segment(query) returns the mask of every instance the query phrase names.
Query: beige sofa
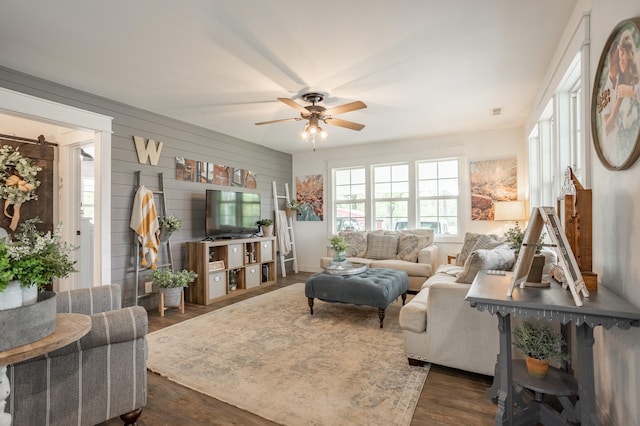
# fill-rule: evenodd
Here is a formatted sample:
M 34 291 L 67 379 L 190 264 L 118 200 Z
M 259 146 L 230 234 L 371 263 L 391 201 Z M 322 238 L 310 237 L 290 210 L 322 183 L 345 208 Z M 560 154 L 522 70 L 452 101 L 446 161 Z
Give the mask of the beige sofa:
M 372 268 L 389 268 L 406 271 L 409 277 L 409 292 L 415 293 L 419 291 L 426 280 L 433 275 L 438 263 L 438 248 L 434 243 L 434 231 L 430 229 L 416 229 L 414 230 L 392 231 L 343 231 L 338 234 L 345 237 L 349 245 L 347 260 L 354 263 L 363 263 Z M 331 251 L 328 256 L 321 258 L 321 267 L 326 267 L 333 259 Z
M 467 233 L 462 249 L 457 255 L 455 264 L 440 265 L 433 276 L 426 281 L 417 295 L 401 308 L 399 320 L 403 332 L 406 355 L 412 365 L 428 362 L 486 375 L 493 375 L 499 349 L 499 338 L 497 317 L 486 312 L 481 312 L 471 307 L 465 298 L 470 286 L 478 271 L 488 269 L 511 271 L 515 262 L 515 254 L 494 235 Z M 544 272 L 546 276 L 556 259 L 555 252 L 547 250 L 543 253 L 547 259 Z

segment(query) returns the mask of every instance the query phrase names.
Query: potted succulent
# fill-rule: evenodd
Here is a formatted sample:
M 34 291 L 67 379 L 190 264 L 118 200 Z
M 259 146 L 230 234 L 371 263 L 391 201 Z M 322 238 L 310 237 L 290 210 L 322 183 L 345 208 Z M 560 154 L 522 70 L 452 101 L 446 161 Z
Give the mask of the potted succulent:
M 545 264 L 545 256 L 541 255 L 545 235 L 543 232 L 536 244 L 536 248 L 535 253 L 529 274 L 526 281 L 532 283 L 537 283 L 541 282 L 543 269 Z M 505 241 L 514 252 L 517 257 L 523 244 L 525 231 L 520 227 L 517 221 L 514 226 L 505 232 L 504 237 Z
M 286 215 L 291 218 L 294 214 L 294 212 L 299 213 L 300 213 L 302 207 L 300 203 L 296 199 L 292 199 L 287 202 L 286 207 Z
M 346 252 L 349 246 L 347 240 L 343 237 L 336 234 L 331 237 L 329 241 L 330 241 L 331 246 L 334 251 L 334 261 L 338 262 L 342 262 L 346 260 Z
M 262 219 L 256 222 L 256 223 L 262 230 L 263 236 L 267 237 L 271 237 L 273 234 L 273 221 L 270 219 Z
M 158 217 L 160 228 L 160 232 L 159 237 L 161 242 L 165 242 L 169 240 L 173 232 L 174 232 L 180 229 L 182 222 L 180 219 L 173 215 L 169 215 L 167 216 L 162 216 Z
M 187 287 L 197 276 L 196 272 L 184 270 L 177 272 L 164 268 L 154 269 L 151 275 L 154 285 L 157 287 L 158 291 L 164 295 L 164 306 L 175 307 L 181 305 L 181 295 L 184 287 Z
M 526 363 L 528 372 L 532 377 L 542 378 L 546 377 L 550 360 L 567 360 L 570 358 L 562 350 L 563 339 L 560 333 L 547 326 L 529 321 L 524 321 L 513 330 L 513 345 L 520 350 L 527 356 Z

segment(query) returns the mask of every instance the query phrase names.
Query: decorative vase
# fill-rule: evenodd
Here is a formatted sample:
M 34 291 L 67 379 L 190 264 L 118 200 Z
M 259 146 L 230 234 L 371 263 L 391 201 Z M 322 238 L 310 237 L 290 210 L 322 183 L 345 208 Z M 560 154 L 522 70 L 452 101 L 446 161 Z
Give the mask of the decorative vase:
M 38 299 L 38 287 L 34 284 L 26 287 L 21 287 L 22 291 L 22 306 L 32 305 L 36 303 Z
M 21 307 L 23 302 L 23 298 L 21 284 L 19 280 L 13 280 L 8 283 L 6 289 L 0 293 L 0 310 L 6 310 Z
M 336 250 L 334 254 L 333 261 L 336 262 L 344 262 L 346 259 L 346 251 L 342 251 Z
M 542 379 L 546 377 L 549 367 L 549 360 L 541 360 L 528 356 L 527 355 L 526 362 L 527 370 L 529 374 L 533 377 Z
M 174 231 L 171 231 L 160 228 L 159 238 L 161 243 L 165 243 L 165 242 L 169 241 L 170 238 Z
M 262 232 L 264 237 L 271 237 L 273 234 L 273 225 L 267 225 L 269 226 L 263 225 L 260 227 L 262 228 Z
M 170 287 L 172 288 L 159 287 L 159 291 L 164 295 L 164 307 L 179 307 L 181 304 L 181 298 L 183 287 Z

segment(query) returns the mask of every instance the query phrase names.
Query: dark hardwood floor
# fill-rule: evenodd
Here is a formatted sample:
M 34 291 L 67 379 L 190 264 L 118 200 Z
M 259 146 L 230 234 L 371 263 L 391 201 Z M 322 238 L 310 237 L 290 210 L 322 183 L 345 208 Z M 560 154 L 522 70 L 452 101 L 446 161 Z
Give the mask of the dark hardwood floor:
M 493 424 L 497 406 L 485 398 L 485 390 L 491 383 L 492 378 L 436 365 L 432 365 L 414 414 L 411 426 L 462 425 L 468 426 Z M 274 423 L 225 403 L 178 385 L 153 373 L 148 373 L 148 401 L 138 422 L 139 426 L 182 425 L 274 425 Z M 286 278 L 278 277 L 278 283 L 214 303 L 208 306 L 187 304 L 184 315 L 175 309 L 166 310 L 164 319 L 155 311 L 149 312 L 149 333 L 157 330 L 248 298 L 299 282 L 304 282 L 310 273 L 289 273 Z M 113 426 L 123 424 L 118 418 L 102 424 L 102 426 Z

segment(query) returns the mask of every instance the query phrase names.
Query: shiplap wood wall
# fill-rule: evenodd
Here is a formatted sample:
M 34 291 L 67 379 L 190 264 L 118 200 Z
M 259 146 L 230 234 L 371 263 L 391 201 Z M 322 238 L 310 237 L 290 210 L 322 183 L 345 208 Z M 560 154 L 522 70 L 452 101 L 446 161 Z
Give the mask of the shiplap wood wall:
M 0 86 L 15 91 L 113 117 L 111 180 L 111 268 L 112 282 L 122 285 L 125 305 L 135 304 L 134 245 L 134 236 L 129 224 L 135 188 L 135 173 L 141 170 L 142 184 L 154 190 L 159 188 L 158 174 L 163 172 L 168 213 L 176 215 L 183 220 L 182 228 L 170 239 L 175 268 L 182 268 L 185 264 L 185 242 L 204 238 L 205 190 L 213 188 L 232 188 L 194 182 L 179 181 L 175 179 L 175 156 L 251 170 L 257 175 L 257 191 L 261 196 L 262 217 L 273 218 L 272 181 L 276 181 L 280 189 L 287 181 L 292 189 L 292 155 L 169 118 L 52 82 L 47 81 L 5 68 L 0 67 Z M 157 166 L 139 164 L 132 136 L 138 136 L 163 142 L 164 146 Z M 144 299 L 142 304 L 152 306 L 156 301 Z M 251 118 L 247 116 L 247 125 L 253 125 Z

